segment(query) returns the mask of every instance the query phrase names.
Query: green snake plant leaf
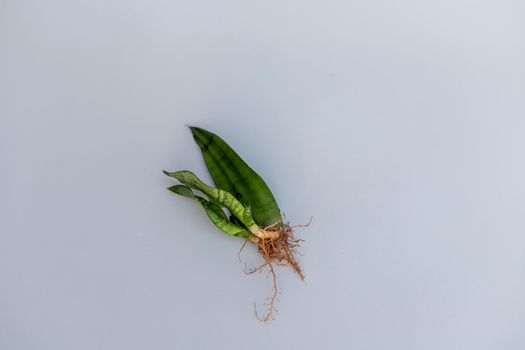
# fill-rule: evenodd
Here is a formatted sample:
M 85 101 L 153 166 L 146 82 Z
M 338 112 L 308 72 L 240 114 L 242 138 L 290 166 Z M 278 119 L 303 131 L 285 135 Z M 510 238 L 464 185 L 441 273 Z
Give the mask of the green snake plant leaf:
M 218 136 L 204 129 L 196 127 L 189 127 L 196 142 L 200 148 L 205 162 L 210 173 L 217 187 L 233 194 L 244 204 L 251 208 L 253 217 L 255 221 L 259 226 L 264 227 L 275 226 L 281 224 L 281 214 L 276 201 L 270 189 L 261 177 L 223 140 Z
M 194 174 L 192 172 L 183 170 L 183 171 L 170 172 L 164 171 L 165 175 L 175 178 L 180 182 L 190 188 L 198 190 L 208 196 L 210 200 L 219 205 L 228 209 L 232 214 L 236 216 L 239 220 L 250 232 L 259 237 L 261 236 L 261 230 L 257 224 L 254 221 L 250 207 L 246 207 L 230 193 L 224 190 L 211 187 L 203 182 Z
M 198 201 L 204 209 L 208 217 L 217 228 L 230 235 L 247 239 L 249 238 L 250 232 L 247 230 L 229 221 L 223 210 L 217 205 L 199 196 L 194 194 L 192 190 L 188 187 L 183 185 L 175 185 L 168 188 L 171 191 L 175 193 Z

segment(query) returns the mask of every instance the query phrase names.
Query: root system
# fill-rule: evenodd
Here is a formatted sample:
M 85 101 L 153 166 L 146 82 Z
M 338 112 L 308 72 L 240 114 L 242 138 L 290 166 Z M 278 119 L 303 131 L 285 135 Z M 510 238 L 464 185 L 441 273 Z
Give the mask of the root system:
M 256 272 L 262 272 L 266 267 L 268 270 L 268 277 L 271 276 L 273 285 L 270 295 L 265 304 L 266 310 L 263 315 L 259 313 L 255 304 L 255 313 L 257 318 L 261 321 L 266 323 L 274 319 L 274 312 L 276 312 L 276 304 L 278 300 L 279 291 L 276 270 L 276 266 L 290 266 L 303 282 L 304 280 L 304 274 L 295 256 L 301 254 L 296 251 L 303 239 L 294 238 L 294 229 L 298 227 L 305 227 L 309 225 L 311 220 L 305 225 L 292 226 L 283 223 L 279 226 L 265 228 L 269 238 L 264 238 L 260 239 L 254 238 L 250 239 L 251 242 L 257 245 L 259 253 L 262 255 L 264 262 L 261 266 L 244 271 L 248 274 Z

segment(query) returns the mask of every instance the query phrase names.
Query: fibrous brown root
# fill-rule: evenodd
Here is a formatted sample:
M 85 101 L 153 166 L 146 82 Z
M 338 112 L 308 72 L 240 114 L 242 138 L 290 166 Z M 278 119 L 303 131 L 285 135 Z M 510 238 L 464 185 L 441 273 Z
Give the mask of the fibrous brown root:
M 279 226 L 265 228 L 265 230 L 276 234 L 271 236 L 275 238 L 264 238 L 255 240 L 259 251 L 263 257 L 264 263 L 258 267 L 250 269 L 245 273 L 250 274 L 254 272 L 261 272 L 263 268 L 267 266 L 269 275 L 272 277 L 273 284 L 271 293 L 266 302 L 266 312 L 261 316 L 255 308 L 256 317 L 261 321 L 267 323 L 274 318 L 275 307 L 278 300 L 277 296 L 279 291 L 277 283 L 277 276 L 275 270 L 275 266 L 290 266 L 295 271 L 302 281 L 304 281 L 304 274 L 295 256 L 297 248 L 303 240 L 294 237 L 294 227 L 304 227 L 310 225 L 311 218 L 307 225 L 290 226 L 284 223 Z

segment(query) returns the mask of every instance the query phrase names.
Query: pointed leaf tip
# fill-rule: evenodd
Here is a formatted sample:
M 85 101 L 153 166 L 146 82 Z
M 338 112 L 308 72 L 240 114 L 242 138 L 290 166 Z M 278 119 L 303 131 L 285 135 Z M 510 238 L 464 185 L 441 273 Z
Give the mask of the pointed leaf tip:
M 189 198 L 193 198 L 195 197 L 192 190 L 186 186 L 182 185 L 176 185 L 172 186 L 167 188 L 167 189 L 175 193 Z

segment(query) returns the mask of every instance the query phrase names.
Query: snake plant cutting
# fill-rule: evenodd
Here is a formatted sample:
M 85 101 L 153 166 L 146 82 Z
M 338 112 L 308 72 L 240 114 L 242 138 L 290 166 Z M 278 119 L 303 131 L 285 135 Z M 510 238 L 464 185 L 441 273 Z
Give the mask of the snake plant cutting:
M 172 172 L 164 171 L 166 175 L 175 179 L 180 183 L 167 188 L 173 193 L 196 200 L 203 208 L 207 216 L 216 227 L 226 234 L 244 239 L 256 245 L 264 260 L 263 264 L 249 272 L 260 271 L 267 266 L 273 278 L 273 286 L 271 295 L 268 299 L 266 312 L 262 317 L 255 311 L 258 318 L 266 322 L 273 318 L 277 292 L 275 265 L 290 265 L 303 281 L 304 275 L 295 257 L 295 249 L 301 241 L 293 236 L 293 229 L 298 226 L 291 226 L 284 222 L 281 213 L 274 196 L 264 180 L 220 137 L 202 128 L 190 127 L 194 139 L 201 151 L 206 165 L 215 184 L 215 187 L 205 184 L 192 172 L 185 170 Z

